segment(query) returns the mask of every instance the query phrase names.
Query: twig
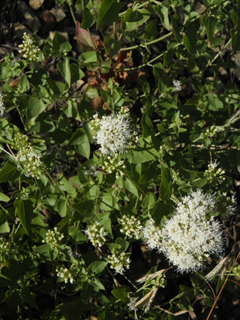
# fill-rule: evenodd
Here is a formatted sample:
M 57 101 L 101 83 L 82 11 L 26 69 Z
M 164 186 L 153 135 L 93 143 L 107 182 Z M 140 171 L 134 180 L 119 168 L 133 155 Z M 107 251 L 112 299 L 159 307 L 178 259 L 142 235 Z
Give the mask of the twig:
M 216 304 L 219 299 L 220 296 L 227 282 L 231 272 L 232 272 L 234 266 L 240 255 L 240 250 L 233 264 L 227 277 L 226 278 L 224 283 L 220 290 L 218 295 L 214 302 L 212 307 L 206 319 L 206 320 L 210 320 L 209 319 Z

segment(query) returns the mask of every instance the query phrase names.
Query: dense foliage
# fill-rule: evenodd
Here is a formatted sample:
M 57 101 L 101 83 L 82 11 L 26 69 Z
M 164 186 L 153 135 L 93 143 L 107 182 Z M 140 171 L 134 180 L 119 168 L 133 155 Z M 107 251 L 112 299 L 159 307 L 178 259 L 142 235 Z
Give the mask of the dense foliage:
M 25 34 L 19 47 L 18 60 L 13 53 L 1 60 L 0 69 L 1 91 L 0 95 L 1 159 L 0 182 L 0 230 L 1 236 L 0 319 L 96 319 L 100 320 L 145 319 L 207 319 L 213 311 L 216 319 L 235 319 L 240 310 L 231 302 L 239 299 L 239 271 L 238 262 L 239 218 L 238 210 L 240 169 L 239 92 L 240 1 L 222 0 L 206 0 L 201 2 L 174 0 L 157 1 L 79 0 L 57 0 L 58 4 L 69 10 L 76 25 L 76 39 L 72 44 L 58 31 L 52 41 L 46 38 L 40 46 L 37 36 Z M 77 58 L 72 55 L 72 46 L 81 46 L 81 53 Z M 81 10 L 81 23 L 75 20 L 74 9 Z

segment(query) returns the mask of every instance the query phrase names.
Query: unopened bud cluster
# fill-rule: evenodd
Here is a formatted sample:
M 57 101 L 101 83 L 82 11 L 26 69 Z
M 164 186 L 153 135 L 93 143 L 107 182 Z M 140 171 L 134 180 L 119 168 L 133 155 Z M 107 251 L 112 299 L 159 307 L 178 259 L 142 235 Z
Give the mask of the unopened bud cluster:
M 69 269 L 65 267 L 66 268 L 62 267 L 58 267 L 60 268 L 56 268 L 57 275 L 60 279 L 60 280 L 64 279 L 62 280 L 66 283 L 71 282 L 69 283 L 73 284 L 75 280 L 74 279 L 75 273 L 74 271 Z
M 211 138 L 213 138 L 218 133 L 218 129 L 214 126 L 210 126 L 212 127 L 206 129 L 205 131 L 201 133 L 201 138 L 204 140 Z
M 223 169 L 219 168 L 217 170 L 218 162 L 215 160 L 214 162 L 210 162 L 208 165 L 208 169 L 204 171 L 204 176 L 208 181 L 210 183 L 214 183 L 218 182 L 219 184 L 223 182 L 225 180 L 224 173 L 225 175 L 225 171 Z
M 42 240 L 42 242 L 50 245 L 51 249 L 58 249 L 61 245 L 61 241 L 64 237 L 64 235 L 60 233 L 57 229 L 57 227 L 56 227 L 52 230 L 48 230 L 46 234 L 46 238 Z
M 5 112 L 4 99 L 3 100 L 4 95 L 4 93 L 3 95 L 1 91 L 0 93 L 0 118 L 2 118 Z
M 12 143 L 12 147 L 17 150 L 19 150 L 16 156 L 15 155 L 15 160 L 16 160 L 20 169 L 23 170 L 25 176 L 31 177 L 39 179 L 44 169 L 44 165 L 41 161 L 41 154 L 37 154 L 33 149 L 31 145 L 28 141 L 28 138 L 20 133 L 16 134 L 14 142 Z
M 40 59 L 39 54 L 40 50 L 36 42 L 33 38 L 26 34 L 26 31 L 23 36 L 23 40 L 22 44 L 19 45 L 19 49 L 20 48 L 18 52 L 20 53 L 24 53 L 23 56 L 23 57 L 31 62 L 37 61 Z
M 128 218 L 125 214 L 122 219 L 119 219 L 120 224 L 121 222 L 122 227 L 120 230 L 120 232 L 126 235 L 130 238 L 132 238 L 139 239 L 141 234 L 142 226 L 140 221 L 133 216 L 129 217 Z
M 102 166 L 102 170 L 109 174 L 114 173 L 112 172 L 116 171 L 116 178 L 118 179 L 119 177 L 124 175 L 123 169 L 126 167 L 123 160 L 120 160 L 120 158 L 119 154 L 114 154 L 116 155 L 104 157 L 104 161 L 103 159 L 104 165 Z
M 6 241 L 2 238 L 0 238 L 0 246 L 1 256 L 0 260 L 1 262 L 4 257 L 8 257 L 9 258 L 12 253 L 16 253 L 15 250 L 12 245 L 11 241 Z
M 86 234 L 93 245 L 93 246 L 98 247 L 100 247 L 104 245 L 106 241 L 107 232 L 103 226 L 97 221 L 93 224 L 88 226 L 86 230 L 85 229 L 85 234 Z
M 123 269 L 129 269 L 130 265 L 130 259 L 129 257 L 130 253 L 124 253 L 126 252 L 119 253 L 115 250 L 112 250 L 112 255 L 110 255 L 108 256 L 108 260 L 110 264 L 110 268 L 115 270 L 116 274 L 117 273 L 123 274 L 125 270 Z
M 222 193 L 220 197 L 219 198 L 219 212 L 224 216 L 228 216 L 232 215 L 236 213 L 237 200 L 236 199 L 235 194 L 230 197 L 231 196 L 227 196 L 227 193 Z
M 91 120 L 90 128 L 96 143 L 100 145 L 100 149 L 103 155 L 110 154 L 114 154 L 123 153 L 127 151 L 130 146 L 134 146 L 138 140 L 137 132 L 134 130 L 134 126 L 130 124 L 131 120 L 129 116 L 129 108 L 122 108 L 118 114 L 113 114 L 108 116 L 104 116 L 100 119 L 98 118 L 98 114 L 94 115 L 92 122 Z
M 161 145 L 160 148 L 160 153 L 164 154 L 167 153 L 172 156 L 173 156 L 174 147 L 170 144 L 169 143 L 165 143 Z

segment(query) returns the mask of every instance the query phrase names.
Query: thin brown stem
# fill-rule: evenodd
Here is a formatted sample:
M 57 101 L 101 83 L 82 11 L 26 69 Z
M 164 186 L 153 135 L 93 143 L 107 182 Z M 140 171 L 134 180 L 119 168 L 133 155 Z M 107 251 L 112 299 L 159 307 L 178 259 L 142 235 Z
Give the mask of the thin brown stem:
M 224 283 L 220 290 L 218 295 L 214 302 L 212 307 L 206 319 L 207 320 L 209 320 L 210 316 L 211 316 L 212 312 L 214 309 L 217 302 L 218 301 L 221 294 L 227 282 L 231 272 L 232 272 L 233 269 L 235 264 L 237 261 L 240 255 L 240 250 L 233 264 L 227 277 L 226 278 Z

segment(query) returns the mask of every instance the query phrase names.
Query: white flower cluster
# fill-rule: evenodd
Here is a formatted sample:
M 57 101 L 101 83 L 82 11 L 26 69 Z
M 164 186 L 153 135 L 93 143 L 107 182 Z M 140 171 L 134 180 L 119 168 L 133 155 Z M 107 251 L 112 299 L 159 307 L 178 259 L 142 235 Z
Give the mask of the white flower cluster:
M 102 170 L 107 171 L 105 172 L 110 174 L 115 171 L 116 171 L 116 178 L 118 179 L 119 177 L 124 175 L 124 172 L 122 171 L 126 166 L 124 165 L 124 161 L 119 159 L 119 154 L 115 154 L 114 156 L 108 156 L 102 161 L 104 161 L 104 165 L 102 166 Z
M 85 234 L 86 234 L 93 245 L 93 246 L 97 247 L 101 247 L 106 241 L 105 235 L 106 237 L 108 233 L 107 232 L 101 224 L 97 221 L 95 223 L 87 227 L 86 231 L 85 229 Z
M 176 91 L 181 91 L 182 90 L 181 85 L 181 81 L 179 80 L 175 80 L 174 78 L 173 82 L 174 88 L 175 86 Z
M 0 94 L 0 118 L 2 118 L 5 112 L 4 99 L 3 101 L 4 93 L 3 95 L 1 91 Z
M 42 240 L 42 242 L 50 245 L 51 249 L 53 249 L 58 248 L 61 242 L 61 241 L 64 237 L 64 235 L 60 233 L 57 229 L 57 227 L 53 227 L 55 228 L 52 230 L 49 229 L 46 234 L 46 238 Z
M 133 216 L 132 215 L 129 219 L 125 214 L 122 219 L 119 219 L 119 221 L 122 225 L 123 226 L 120 230 L 120 232 L 126 235 L 130 238 L 140 239 L 140 236 L 142 228 L 141 222 Z
M 74 275 L 72 271 L 66 268 L 60 267 L 56 269 L 57 275 L 60 279 L 61 280 L 62 278 L 65 283 L 71 282 L 69 283 L 73 284 L 75 280 L 74 279 Z
M 108 258 L 110 265 L 111 263 L 110 268 L 115 270 L 117 274 L 118 273 L 123 274 L 125 270 L 124 269 L 124 268 L 129 269 L 130 264 L 130 260 L 129 255 L 128 253 L 123 252 L 120 254 L 116 251 L 114 250 L 113 249 L 111 257 L 109 254 Z
M 28 177 L 30 176 L 34 178 L 40 179 L 40 177 L 42 173 L 43 168 L 43 164 L 41 161 L 41 154 L 37 154 L 30 145 L 29 147 L 24 147 L 23 149 L 19 150 L 16 156 L 16 159 L 20 164 L 19 168 L 24 170 L 24 175 Z
M 101 120 L 98 118 L 98 114 L 95 115 L 93 120 L 90 125 L 92 132 L 97 144 L 101 145 L 100 149 L 103 155 L 112 154 L 122 153 L 126 152 L 127 149 L 138 141 L 137 133 L 134 129 L 134 127 L 130 124 L 131 120 L 129 117 L 129 108 L 121 108 L 119 114 L 107 116 L 103 116 Z
M 217 211 L 218 205 L 214 195 L 210 194 L 204 194 L 200 189 L 181 199 L 183 200 L 177 205 L 176 211 L 172 218 L 166 222 L 162 229 L 155 227 L 153 221 L 148 222 L 144 229 L 144 235 L 143 239 L 151 249 L 155 248 L 166 255 L 166 256 L 173 265 L 177 266 L 180 272 L 187 272 L 197 270 L 203 267 L 204 262 L 206 261 L 210 254 L 220 255 L 223 250 L 223 235 L 222 224 L 217 221 L 215 221 L 212 215 Z M 156 237 L 159 233 L 158 243 Z M 155 240 L 151 240 L 154 236 Z
M 34 178 L 40 179 L 41 174 L 44 169 L 44 165 L 41 161 L 41 154 L 37 154 L 33 149 L 31 145 L 28 141 L 28 137 L 27 136 L 20 133 L 17 133 L 14 138 L 14 140 L 11 145 L 13 149 L 19 150 L 17 154 L 14 158 L 15 160 L 18 164 L 19 169 L 23 170 L 24 175 L 29 177 L 30 176 Z
M 24 58 L 29 60 L 30 62 L 34 61 L 38 61 L 40 59 L 39 54 L 40 50 L 36 44 L 35 44 L 33 39 L 28 34 L 27 36 L 26 31 L 23 36 L 23 43 L 19 45 L 19 49 L 20 48 L 18 52 L 20 53 L 24 53 L 23 56 Z
M 225 171 L 223 169 L 219 168 L 217 170 L 217 167 L 219 163 L 215 160 L 213 163 L 212 161 L 208 164 L 208 168 L 209 169 L 205 170 L 204 175 L 206 179 L 207 179 L 209 183 L 214 183 L 218 182 L 219 184 L 223 182 L 225 180 L 224 173 L 225 175 Z
M 147 245 L 150 250 L 157 248 L 158 248 L 162 239 L 162 233 L 160 229 L 160 228 L 155 225 L 155 221 L 153 219 L 149 219 L 146 224 L 145 226 L 142 230 L 143 236 L 143 240 Z

